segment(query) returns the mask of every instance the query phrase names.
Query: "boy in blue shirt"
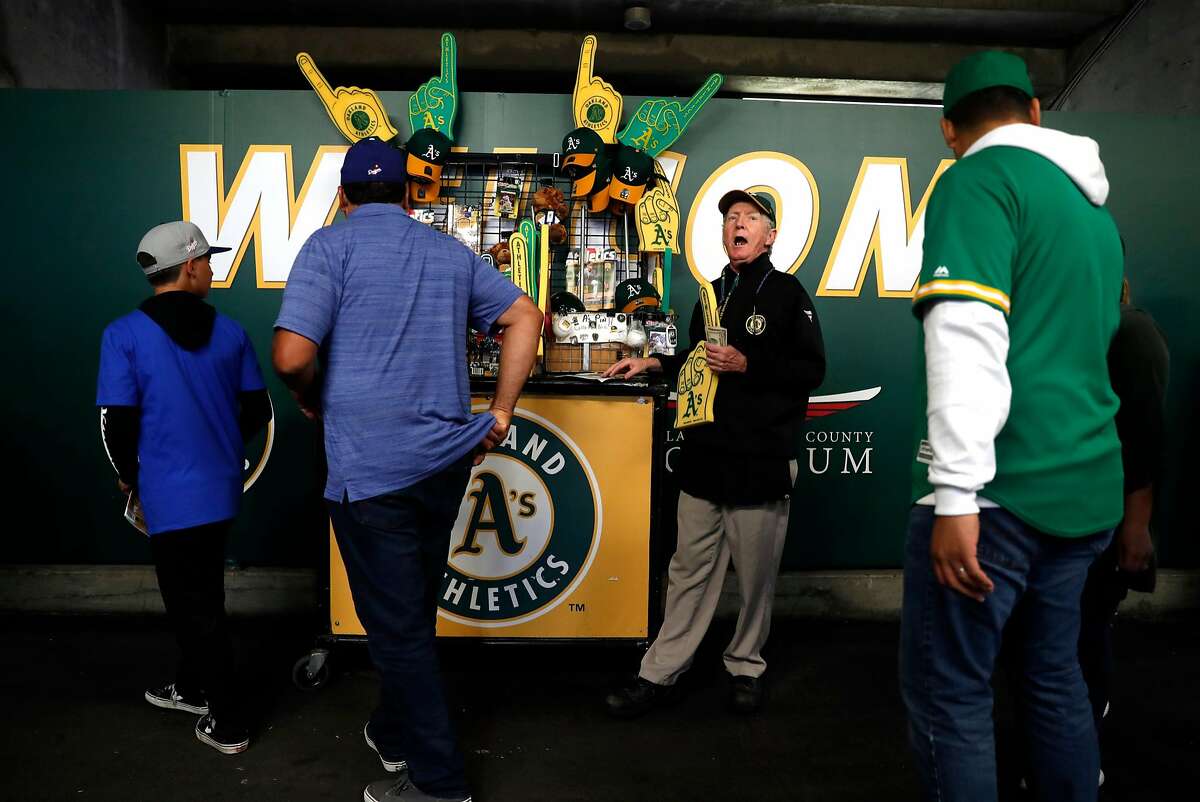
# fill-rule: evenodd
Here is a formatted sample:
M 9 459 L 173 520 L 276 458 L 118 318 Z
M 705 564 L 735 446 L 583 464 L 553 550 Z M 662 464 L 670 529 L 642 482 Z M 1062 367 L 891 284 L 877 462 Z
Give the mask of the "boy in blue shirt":
M 182 654 L 175 682 L 145 691 L 145 699 L 155 706 L 202 715 L 194 729 L 199 740 L 228 755 L 246 750 L 249 741 L 247 728 L 236 705 L 232 688 L 233 656 L 224 611 L 224 544 L 241 501 L 244 443 L 258 433 L 271 417 L 271 406 L 252 345 L 242 327 L 204 302 L 212 283 L 210 256 L 230 249 L 210 246 L 197 226 L 185 220 L 161 224 L 147 232 L 138 247 L 137 260 L 155 293 L 136 310 L 109 324 L 102 336 L 97 396 L 105 447 L 118 474 L 119 489 L 140 499 L 163 602 Z

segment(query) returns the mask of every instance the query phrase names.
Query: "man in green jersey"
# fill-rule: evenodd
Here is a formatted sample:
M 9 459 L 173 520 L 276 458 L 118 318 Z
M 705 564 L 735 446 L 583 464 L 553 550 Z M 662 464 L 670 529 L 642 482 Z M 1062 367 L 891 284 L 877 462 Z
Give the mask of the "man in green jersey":
M 991 680 L 1005 625 L 1020 601 L 1022 642 L 1017 645 L 1022 676 L 1018 698 L 1027 732 L 1030 789 L 1038 800 L 1096 800 L 1099 762 L 1096 734 L 1076 652 L 1080 623 L 1079 601 L 1089 566 L 1108 543 L 1122 512 L 1121 450 L 1113 421 L 1118 402 L 1109 382 L 1106 355 L 1118 322 L 1122 259 L 1118 229 L 1104 206 L 1109 187 L 1095 141 L 1041 128 L 1041 110 L 1022 60 L 993 50 L 970 56 L 952 69 L 945 84 L 943 135 L 959 162 L 942 176 L 928 204 L 921 274 L 913 305 L 922 327 L 923 404 L 913 464 L 914 490 L 906 550 L 900 664 L 901 687 L 926 798 L 986 802 L 997 799 Z

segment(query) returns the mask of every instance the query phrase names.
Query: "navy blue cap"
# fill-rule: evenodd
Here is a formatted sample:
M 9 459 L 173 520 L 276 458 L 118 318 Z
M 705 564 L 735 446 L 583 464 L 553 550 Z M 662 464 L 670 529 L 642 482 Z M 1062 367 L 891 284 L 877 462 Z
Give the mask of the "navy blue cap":
M 353 144 L 346 153 L 341 170 L 341 185 L 369 182 L 405 183 L 406 172 L 404 152 L 376 137 L 369 137 Z

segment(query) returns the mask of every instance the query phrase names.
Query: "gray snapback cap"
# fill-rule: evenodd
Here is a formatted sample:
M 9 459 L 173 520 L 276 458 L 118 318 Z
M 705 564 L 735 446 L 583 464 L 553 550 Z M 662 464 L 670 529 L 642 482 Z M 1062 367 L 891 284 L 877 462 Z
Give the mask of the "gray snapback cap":
M 147 277 L 184 263 L 188 260 L 198 258 L 208 254 L 227 252 L 231 248 L 210 246 L 198 226 L 188 221 L 175 221 L 158 225 L 148 231 L 139 243 L 136 259 Z

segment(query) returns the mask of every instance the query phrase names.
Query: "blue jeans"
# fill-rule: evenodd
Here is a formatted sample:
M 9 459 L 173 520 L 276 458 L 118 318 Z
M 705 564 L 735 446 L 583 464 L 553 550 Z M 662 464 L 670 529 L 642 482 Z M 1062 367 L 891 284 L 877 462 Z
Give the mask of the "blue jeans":
M 977 556 L 981 567 L 994 583 L 995 590 L 982 604 L 940 585 L 933 574 L 930 552 L 934 508 L 916 505 L 911 509 L 905 558 L 900 657 L 901 692 L 908 713 L 910 741 L 915 753 L 925 799 L 943 802 L 995 802 L 997 791 L 991 679 L 1000 649 L 1002 632 L 1018 601 L 1022 601 L 1024 634 L 1019 643 L 1012 643 L 1021 672 L 1018 697 L 1028 747 L 1029 785 L 1035 799 L 1059 802 L 1095 802 L 1100 765 L 1096 732 L 1077 653 L 1080 624 L 1080 599 L 1090 564 L 1111 540 L 1111 530 L 1075 539 L 1043 535 L 1003 509 L 982 509 Z
M 371 736 L 383 757 L 407 760 L 412 782 L 426 794 L 442 797 L 468 796 L 462 760 L 449 714 L 435 650 L 436 601 L 447 560 L 451 531 L 470 477 L 471 463 L 469 456 L 444 471 L 407 488 L 357 502 L 326 502 L 347 573 L 356 612 L 367 634 L 369 652 L 381 678 L 381 699 L 370 720 Z

